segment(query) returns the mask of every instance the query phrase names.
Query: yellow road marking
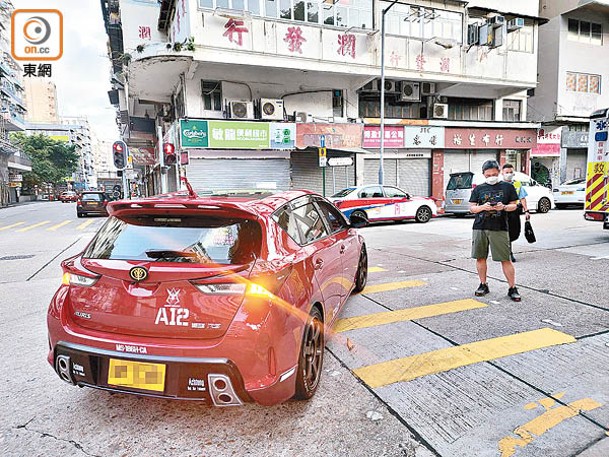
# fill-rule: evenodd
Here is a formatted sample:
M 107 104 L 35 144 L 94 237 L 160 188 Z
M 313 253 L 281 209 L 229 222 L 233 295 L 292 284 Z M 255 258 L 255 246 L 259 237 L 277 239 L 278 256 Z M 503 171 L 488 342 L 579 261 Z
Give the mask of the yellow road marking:
M 372 388 L 380 387 L 399 382 L 405 382 L 424 376 L 443 372 L 481 362 L 493 360 L 542 348 L 562 344 L 576 342 L 575 338 L 570 335 L 548 328 L 542 329 L 505 336 L 442 349 L 363 367 L 353 370 L 356 375 Z
M 513 433 L 519 437 L 507 436 L 500 441 L 498 446 L 501 453 L 501 457 L 510 457 L 515 454 L 517 447 L 524 448 L 537 438 L 541 436 L 567 419 L 575 417 L 582 411 L 590 411 L 603 405 L 592 399 L 588 398 L 583 399 L 572 402 L 565 406 L 551 407 L 556 403 L 554 399 L 550 398 L 546 398 L 539 401 L 546 411 L 536 418 L 515 429 Z M 530 409 L 531 404 L 527 404 L 524 409 Z M 560 396 L 564 396 L 563 392 Z
M 369 267 L 368 269 L 368 273 L 375 273 L 382 272 L 386 272 L 387 270 L 381 267 Z
M 414 287 L 423 286 L 427 284 L 426 282 L 418 280 L 410 280 L 404 281 L 367 286 L 362 292 L 362 294 L 369 294 L 396 290 Z
M 95 221 L 92 219 L 89 220 L 84 222 L 77 227 L 77 230 L 82 230 L 84 229 L 93 223 Z
M 26 222 L 20 222 L 6 226 L 0 228 L 0 231 L 7 230 L 11 228 L 18 227 L 16 226 L 22 225 Z
M 60 228 L 72 222 L 71 220 L 67 220 L 47 229 L 47 231 L 55 231 Z
M 49 223 L 51 222 L 47 220 L 36 224 L 17 230 L 17 232 L 25 232 Z
M 399 322 L 419 319 L 486 307 L 486 304 L 472 299 L 459 300 L 431 305 L 386 312 L 365 315 L 342 319 L 337 322 L 335 332 L 342 332 L 355 329 L 365 328 Z

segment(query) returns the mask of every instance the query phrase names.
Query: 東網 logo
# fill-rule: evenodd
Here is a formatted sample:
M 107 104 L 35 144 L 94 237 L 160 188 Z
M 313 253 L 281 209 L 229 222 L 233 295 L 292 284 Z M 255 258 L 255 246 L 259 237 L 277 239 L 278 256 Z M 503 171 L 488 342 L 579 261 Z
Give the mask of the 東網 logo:
M 39 61 L 48 61 L 57 60 L 63 55 L 63 17 L 61 11 L 54 9 L 20 9 L 13 12 L 11 16 L 11 53 L 16 60 Z
M 138 267 L 140 266 L 136 267 L 133 267 L 129 272 L 130 277 L 136 282 L 140 282 L 148 278 L 148 271 L 143 267 Z

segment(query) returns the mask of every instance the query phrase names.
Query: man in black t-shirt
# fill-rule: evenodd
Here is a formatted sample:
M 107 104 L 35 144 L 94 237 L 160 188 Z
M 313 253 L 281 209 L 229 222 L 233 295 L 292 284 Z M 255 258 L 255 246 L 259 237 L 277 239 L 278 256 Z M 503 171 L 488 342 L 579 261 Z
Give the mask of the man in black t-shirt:
M 476 265 L 481 284 L 475 292 L 475 296 L 483 296 L 489 293 L 487 281 L 487 261 L 489 246 L 494 261 L 501 261 L 502 269 L 509 285 L 508 296 L 514 301 L 522 301 L 515 284 L 515 270 L 510 258 L 510 242 L 508 228 L 507 212 L 517 211 L 518 196 L 513 185 L 499 180 L 499 164 L 493 160 L 487 160 L 482 167 L 482 171 L 486 179 L 485 183 L 474 188 L 470 198 L 470 211 L 476 215 L 473 227 L 472 257 L 477 259 Z

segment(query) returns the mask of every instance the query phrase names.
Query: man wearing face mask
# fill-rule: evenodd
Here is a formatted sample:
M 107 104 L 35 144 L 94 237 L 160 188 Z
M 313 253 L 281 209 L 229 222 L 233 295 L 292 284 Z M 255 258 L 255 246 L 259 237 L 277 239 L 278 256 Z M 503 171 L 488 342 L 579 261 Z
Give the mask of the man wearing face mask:
M 473 226 L 472 257 L 476 259 L 476 267 L 481 284 L 475 292 L 475 296 L 483 296 L 489 293 L 489 289 L 487 281 L 487 258 L 490 249 L 493 260 L 501 262 L 503 272 L 509 285 L 508 295 L 512 300 L 517 302 L 521 301 L 521 297 L 515 285 L 515 270 L 510 258 L 510 243 L 507 213 L 513 212 L 518 209 L 518 196 L 513 185 L 499 180 L 499 164 L 493 160 L 487 160 L 482 167 L 482 171 L 485 178 L 485 183 L 477 186 L 473 189 L 470 199 L 470 211 L 476 216 Z
M 519 238 L 521 231 L 521 223 L 520 219 L 521 209 L 526 215 L 526 220 L 530 220 L 530 213 L 527 205 L 526 198 L 528 195 L 521 182 L 513 180 L 515 175 L 513 165 L 507 163 L 502 166 L 502 172 L 503 180 L 513 185 L 514 185 L 519 199 L 517 211 L 508 213 L 508 221 L 510 241 L 511 243 L 515 241 Z M 516 262 L 512 249 L 510 243 L 510 254 L 512 262 Z

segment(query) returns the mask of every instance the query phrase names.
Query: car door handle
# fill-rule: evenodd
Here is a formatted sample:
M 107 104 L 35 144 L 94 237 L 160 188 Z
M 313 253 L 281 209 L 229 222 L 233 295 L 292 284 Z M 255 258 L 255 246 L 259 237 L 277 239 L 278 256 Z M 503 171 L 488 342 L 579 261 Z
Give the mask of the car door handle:
M 323 268 L 324 262 L 322 259 L 318 259 L 317 261 L 316 259 L 314 266 L 315 270 L 321 270 Z
M 341 245 L 340 250 L 340 254 L 344 254 L 345 250 L 346 250 L 346 246 L 345 245 Z

